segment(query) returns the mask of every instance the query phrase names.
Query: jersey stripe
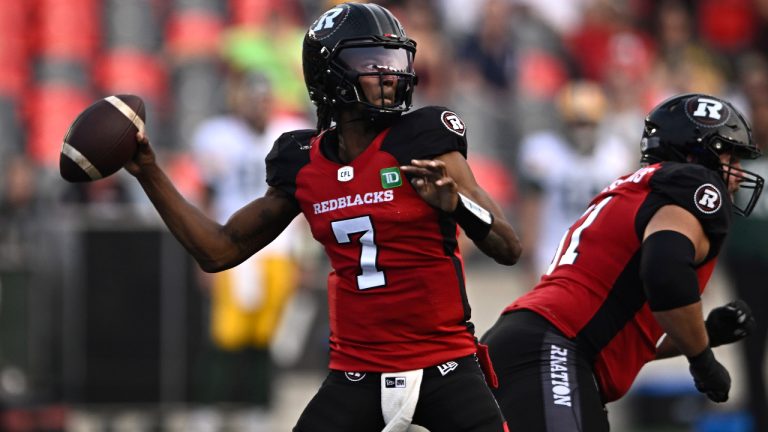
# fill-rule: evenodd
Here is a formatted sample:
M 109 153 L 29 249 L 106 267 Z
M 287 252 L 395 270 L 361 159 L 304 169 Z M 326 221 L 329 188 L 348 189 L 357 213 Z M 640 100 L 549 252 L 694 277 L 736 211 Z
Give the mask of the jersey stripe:
M 594 315 L 578 334 L 578 338 L 587 343 L 593 350 L 590 355 L 594 356 L 599 352 L 618 334 L 643 306 L 646 300 L 645 293 L 638 277 L 641 254 L 639 250 L 631 258 L 624 269 L 615 282 L 605 300 Z

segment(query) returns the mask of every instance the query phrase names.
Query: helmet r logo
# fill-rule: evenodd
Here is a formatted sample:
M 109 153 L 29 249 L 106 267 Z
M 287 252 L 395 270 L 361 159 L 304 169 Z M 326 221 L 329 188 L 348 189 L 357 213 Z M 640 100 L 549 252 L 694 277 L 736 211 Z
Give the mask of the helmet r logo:
M 702 185 L 695 191 L 694 202 L 698 210 L 706 214 L 712 214 L 716 212 L 720 209 L 722 202 L 720 191 L 712 184 L 707 183 L 707 184 Z
M 335 8 L 328 11 L 317 20 L 312 30 L 316 32 L 324 29 L 328 29 L 333 28 L 334 24 L 334 19 L 344 11 L 340 8 Z
M 715 119 L 719 120 L 721 117 L 721 111 L 723 107 L 722 103 L 718 101 L 710 99 L 700 98 L 698 101 L 698 105 L 696 110 L 693 114 L 693 116 L 700 117 L 706 116 Z
M 730 116 L 729 108 L 720 101 L 712 98 L 699 97 L 689 99 L 686 104 L 686 113 L 691 121 L 700 126 L 709 128 L 714 127 L 718 127 L 724 124 Z
M 328 10 L 315 21 L 310 28 L 309 32 L 312 37 L 316 39 L 321 40 L 331 35 L 337 29 L 347 16 L 348 7 L 338 7 Z

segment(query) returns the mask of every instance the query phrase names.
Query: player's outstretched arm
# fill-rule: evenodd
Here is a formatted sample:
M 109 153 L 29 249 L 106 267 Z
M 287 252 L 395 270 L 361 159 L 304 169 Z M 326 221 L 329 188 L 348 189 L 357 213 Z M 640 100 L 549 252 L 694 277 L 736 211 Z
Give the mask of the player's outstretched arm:
M 710 243 L 700 223 L 690 212 L 676 205 L 667 205 L 658 210 L 645 229 L 641 254 L 640 275 L 650 308 L 655 318 L 668 336 L 669 341 L 663 341 L 657 350 L 657 358 L 668 355 L 676 349 L 687 357 L 690 365 L 690 371 L 697 389 L 716 402 L 727 401 L 731 383 L 729 372 L 714 358 L 704 321 L 700 298 L 699 282 L 695 267 L 703 261 L 709 252 Z
M 435 160 L 413 160 L 410 165 L 400 167 L 402 171 L 412 176 L 412 184 L 424 200 L 432 206 L 452 214 L 469 238 L 473 240 L 480 250 L 500 264 L 512 265 L 517 262 L 522 251 L 519 238 L 499 207 L 477 183 L 468 164 L 462 155 L 456 151 L 438 156 Z
M 224 225 L 217 223 L 191 204 L 180 194 L 167 176 L 157 164 L 154 153 L 146 136 L 140 133 L 136 135 L 139 143 L 137 153 L 124 167 L 137 179 L 169 229 L 196 260 L 204 271 L 216 272 L 235 266 L 268 244 L 283 231 L 299 211 L 292 199 L 283 192 L 273 188 L 269 189 L 265 196 L 253 201 L 234 214 Z

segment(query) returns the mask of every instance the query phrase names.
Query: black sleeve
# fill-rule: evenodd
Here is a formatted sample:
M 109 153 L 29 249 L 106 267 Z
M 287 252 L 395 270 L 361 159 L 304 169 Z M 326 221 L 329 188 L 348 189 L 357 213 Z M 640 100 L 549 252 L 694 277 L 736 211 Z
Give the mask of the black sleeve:
M 714 255 L 718 252 L 724 238 L 728 231 L 731 222 L 732 208 L 731 200 L 724 182 L 716 172 L 696 164 L 667 162 L 661 165 L 660 170 L 654 174 L 650 182 L 651 192 L 649 199 L 657 201 L 653 207 L 657 209 L 664 205 L 671 204 L 677 205 L 687 210 L 699 220 L 712 246 L 710 255 Z
M 431 159 L 437 156 L 454 151 L 459 151 L 466 159 L 467 151 L 466 126 L 459 116 L 454 112 L 445 107 L 429 106 L 417 110 L 402 116 L 392 128 L 382 144 L 382 150 L 390 153 L 402 164 L 407 164 L 412 159 Z
M 300 169 L 309 162 L 310 139 L 315 135 L 316 130 L 300 130 L 285 133 L 276 140 L 266 158 L 266 172 L 267 176 L 266 181 L 270 186 L 275 187 L 288 193 L 293 196 L 296 191 L 296 177 Z
M 690 305 L 700 300 L 700 289 L 694 263 L 695 253 L 694 245 L 688 237 L 676 231 L 659 231 L 649 236 L 643 243 L 640 267 L 640 275 L 647 298 L 650 309 L 655 312 L 664 311 Z

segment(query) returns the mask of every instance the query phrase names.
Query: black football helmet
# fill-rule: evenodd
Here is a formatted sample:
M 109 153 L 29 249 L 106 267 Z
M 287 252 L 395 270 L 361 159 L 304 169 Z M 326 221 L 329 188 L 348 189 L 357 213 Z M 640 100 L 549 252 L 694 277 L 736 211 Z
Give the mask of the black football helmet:
M 385 116 L 397 116 L 411 108 L 413 90 L 417 80 L 413 67 L 413 62 L 416 51 L 416 43 L 406 36 L 405 30 L 395 16 L 385 8 L 375 4 L 343 3 L 325 12 L 311 25 L 304 38 L 302 55 L 304 78 L 310 98 L 318 108 L 318 128 L 323 129 L 329 126 L 333 112 L 343 105 L 360 104 L 373 120 Z M 377 76 L 381 92 L 380 103 L 374 104 L 366 98 L 359 79 L 363 76 Z M 394 97 L 386 104 L 384 94 L 384 77 L 396 81 Z
M 737 159 L 755 159 L 762 153 L 753 141 L 751 129 L 744 117 L 731 103 L 713 96 L 702 94 L 682 94 L 666 100 L 653 109 L 646 118 L 641 145 L 641 163 L 654 163 L 664 161 L 671 161 L 697 163 L 720 173 L 727 185 L 730 176 L 736 176 L 740 182 L 740 189 L 751 190 L 745 204 L 734 203 L 734 209 L 736 213 L 746 216 L 752 212 L 763 187 L 764 179 L 755 173 L 721 162 L 720 155 L 729 151 Z

